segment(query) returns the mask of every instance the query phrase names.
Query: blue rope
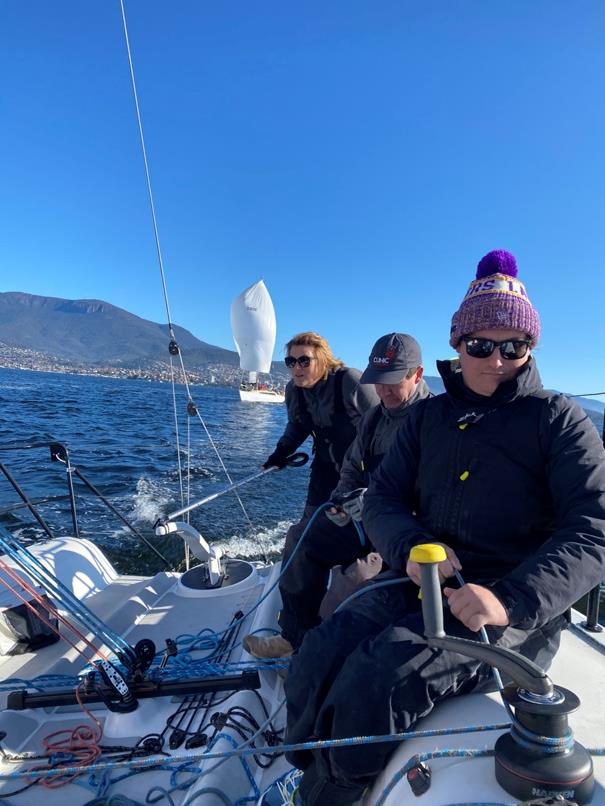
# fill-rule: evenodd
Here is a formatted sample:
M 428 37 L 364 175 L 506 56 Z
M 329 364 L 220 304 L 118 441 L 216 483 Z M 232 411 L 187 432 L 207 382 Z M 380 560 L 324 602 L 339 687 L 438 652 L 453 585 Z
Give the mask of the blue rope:
M 204 659 L 195 659 L 185 656 L 174 669 L 167 667 L 160 672 L 159 668 L 151 668 L 149 677 L 155 682 L 173 682 L 194 677 L 216 677 L 247 671 L 277 670 L 289 667 L 289 659 L 274 659 L 232 662 L 208 662 Z M 30 680 L 19 678 L 10 678 L 0 682 L 0 691 L 26 690 L 31 689 L 46 693 L 61 688 L 75 688 L 91 670 L 98 680 L 98 674 L 90 667 L 86 667 L 79 676 L 57 675 L 42 675 Z M 120 664 L 116 662 L 116 666 L 120 668 Z
M 398 577 L 394 579 L 382 580 L 363 587 L 350 595 L 338 605 L 334 612 L 338 612 L 352 601 L 360 596 L 377 589 L 409 581 L 410 577 L 404 576 L 406 577 Z
M 260 796 L 260 792 L 251 769 L 245 757 L 243 754 L 240 758 L 242 765 L 254 794 L 254 799 L 258 799 Z M 216 743 L 220 737 L 230 743 L 235 750 L 239 749 L 238 744 L 231 735 L 220 732 L 215 738 L 211 746 L 212 748 Z M 247 748 L 252 750 L 252 755 L 255 755 L 266 752 L 264 747 L 262 748 Z
M 203 795 L 207 795 L 209 794 L 214 795 L 226 806 L 234 806 L 233 802 L 219 789 L 214 787 L 205 787 L 192 795 L 191 798 L 186 801 L 186 806 L 187 806 Z M 240 801 L 236 802 L 240 804 Z
M 365 546 L 367 541 L 365 531 L 363 527 L 361 522 L 354 519 L 351 520 L 357 532 L 360 542 L 361 546 Z
M 350 737 L 339 739 L 324 740 L 274 746 L 252 747 L 238 747 L 232 751 L 220 752 L 208 752 L 158 759 L 153 757 L 111 762 L 97 762 L 91 765 L 55 770 L 18 770 L 8 773 L 0 773 L 0 781 L 33 777 L 42 777 L 49 778 L 65 775 L 129 768 L 163 767 L 171 764 L 213 759 L 224 759 L 262 754 L 266 755 L 279 754 L 299 750 L 330 749 L 328 748 L 390 742 L 401 742 L 409 739 L 470 733 L 505 730 L 510 727 L 510 722 L 492 724 L 397 733 L 381 735 Z
M 171 782 L 177 781 L 175 776 L 197 761 L 219 758 L 239 757 L 256 796 L 238 799 L 237 804 L 242 804 L 259 797 L 260 793 L 245 757 L 261 752 L 267 754 L 394 741 L 400 742 L 406 739 L 480 731 L 503 730 L 510 727 L 509 723 L 412 732 L 377 736 L 354 737 L 261 748 L 239 747 L 232 737 L 221 733 L 214 739 L 223 738 L 233 746 L 235 750 L 219 753 L 213 752 L 167 759 L 159 763 L 151 759 L 132 759 L 128 761 L 97 763 L 85 768 L 65 768 L 43 771 L 17 771 L 7 774 L 0 774 L 0 781 L 16 778 L 41 777 L 49 778 L 75 773 L 126 768 L 131 772 L 108 781 L 105 774 L 102 786 L 104 791 L 117 782 L 148 768 L 171 769 L 170 765 L 176 762 L 185 762 L 171 774 Z M 184 634 L 176 638 L 188 651 L 172 659 L 172 667 L 159 675 L 157 669 L 152 669 L 155 676 L 162 679 L 180 679 L 187 675 L 209 676 L 253 668 L 258 670 L 279 668 L 289 664 L 270 662 L 211 663 L 210 656 L 194 661 L 187 652 L 216 650 L 220 637 L 245 621 L 274 590 L 319 513 L 332 504 L 328 501 L 313 513 L 298 542 L 276 581 L 244 616 L 217 633 L 205 627 L 196 635 Z M 388 794 L 408 771 L 420 761 L 443 757 L 479 757 L 493 755 L 493 750 L 458 749 L 440 751 L 414 756 L 393 777 L 374 806 L 381 806 Z M 522 745 L 540 744 L 546 752 L 559 752 L 569 745 L 571 734 L 561 739 L 537 736 L 527 731 L 513 718 L 513 736 Z M 63 675 L 41 675 L 33 681 L 18 679 L 5 681 L 0 684 L 0 690 L 20 685 L 24 687 L 29 685 L 42 690 L 50 684 L 61 685 L 78 683 L 78 679 Z M 147 803 L 155 803 L 158 799 L 148 800 L 152 792 L 158 792 L 172 803 L 170 792 L 189 788 L 198 776 L 191 776 L 187 781 L 168 791 L 156 786 L 147 796 Z M 409 578 L 380 581 L 359 591 L 340 604 L 339 609 L 356 597 L 377 588 L 400 583 Z M 102 803 L 129 806 L 136 801 L 103 799 Z M 605 755 L 605 748 L 596 748 L 587 751 L 594 755 Z M 90 613 L 93 622 L 98 620 L 87 608 L 81 607 L 85 619 Z M 99 621 L 107 642 L 112 633 Z M 114 634 L 120 644 L 131 652 L 131 648 L 121 637 Z M 489 644 L 486 631 L 482 628 L 481 639 Z M 0 548 L 4 545 L 1 535 L 7 531 L 0 527 Z M 473 806 L 506 806 L 501 804 L 473 804 Z M 226 797 L 219 789 L 211 793 Z M 462 577 L 456 572 L 460 584 L 464 584 Z M 73 598 L 71 592 L 64 588 L 69 598 Z M 203 790 L 194 795 L 193 799 L 202 794 Z M 501 688 L 498 672 L 494 670 Z M 76 599 L 78 611 L 81 604 Z M 84 619 L 83 624 L 90 628 Z
M 11 678 L 0 681 L 0 691 L 15 690 L 24 690 L 30 688 L 41 692 L 50 690 L 55 688 L 74 687 L 81 681 L 78 677 L 66 675 L 41 675 L 30 680 L 19 678 Z
M 84 806 L 146 806 L 142 803 L 131 799 L 123 795 L 118 794 L 108 797 L 98 797 L 87 802 Z
M 572 731 L 568 728 L 563 737 L 549 737 L 536 734 L 522 725 L 516 718 L 513 723 L 511 731 L 512 737 L 518 745 L 525 748 L 534 750 L 538 747 L 541 752 L 547 754 L 557 754 L 564 750 L 570 750 L 574 744 L 574 739 Z
M 232 744 L 235 750 L 224 752 L 209 752 L 162 759 L 159 763 L 156 758 L 134 759 L 126 761 L 98 763 L 85 767 L 65 768 L 50 770 L 24 770 L 0 775 L 0 780 L 25 779 L 33 777 L 49 779 L 60 776 L 127 768 L 132 771 L 109 782 L 109 786 L 136 772 L 143 772 L 148 769 L 171 770 L 171 764 L 180 763 L 180 771 L 193 763 L 213 759 L 242 758 L 260 753 L 265 755 L 278 754 L 295 750 L 309 750 L 393 741 L 399 742 L 415 738 L 423 738 L 432 736 L 503 730 L 510 727 L 509 723 L 493 723 L 495 724 L 399 733 L 379 736 L 364 736 L 285 745 L 275 747 L 267 746 L 261 748 L 239 747 L 233 738 L 227 735 L 218 734 Z M 412 756 L 406 763 L 392 778 L 381 794 L 374 806 L 382 806 L 387 796 L 408 771 L 419 763 L 433 759 L 458 757 L 469 758 L 489 757 L 494 755 L 494 750 L 485 750 L 466 748 L 446 749 Z M 605 756 L 605 747 L 601 748 L 586 748 L 591 755 Z M 251 771 L 248 765 L 243 765 L 250 780 Z M 472 806 L 488 806 L 488 804 L 472 804 Z M 507 804 L 493 804 L 493 806 L 510 806 Z M 253 787 L 260 797 L 255 783 Z M 170 794 L 162 790 L 165 797 Z

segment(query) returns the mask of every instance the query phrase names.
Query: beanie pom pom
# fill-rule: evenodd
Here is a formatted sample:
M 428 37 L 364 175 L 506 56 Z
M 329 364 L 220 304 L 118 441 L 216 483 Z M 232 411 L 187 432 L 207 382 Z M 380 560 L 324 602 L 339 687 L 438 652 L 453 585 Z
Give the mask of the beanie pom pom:
M 515 257 L 510 253 L 504 250 L 494 250 L 485 255 L 477 265 L 476 280 L 499 273 L 512 277 L 517 277 L 517 266 Z

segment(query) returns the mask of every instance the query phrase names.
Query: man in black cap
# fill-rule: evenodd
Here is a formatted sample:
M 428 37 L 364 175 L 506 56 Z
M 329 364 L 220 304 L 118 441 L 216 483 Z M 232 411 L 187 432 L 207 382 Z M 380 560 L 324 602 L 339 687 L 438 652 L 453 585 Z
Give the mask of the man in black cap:
M 379 573 L 382 562 L 366 538 L 363 543 L 352 519 L 361 522 L 362 494 L 342 504 L 341 508 L 333 507 L 317 518 L 296 548 L 296 552 L 284 572 L 279 585 L 283 604 L 279 619 L 282 634 L 269 637 L 250 635 L 243 638 L 243 645 L 250 654 L 260 658 L 288 657 L 300 646 L 306 632 L 320 622 L 320 607 L 326 591 L 330 570 L 338 565 L 345 569 L 350 566 L 349 579 L 354 585 Z M 373 384 L 381 402 L 364 414 L 359 424 L 357 435 L 345 455 L 338 483 L 330 498 L 338 500 L 345 494 L 368 486 L 369 478 L 394 440 L 403 419 L 413 404 L 431 394 L 424 380 L 420 345 L 411 335 L 391 333 L 380 338 L 373 346 L 367 367 L 360 379 L 361 384 Z M 354 564 L 362 558 L 368 558 L 362 563 Z

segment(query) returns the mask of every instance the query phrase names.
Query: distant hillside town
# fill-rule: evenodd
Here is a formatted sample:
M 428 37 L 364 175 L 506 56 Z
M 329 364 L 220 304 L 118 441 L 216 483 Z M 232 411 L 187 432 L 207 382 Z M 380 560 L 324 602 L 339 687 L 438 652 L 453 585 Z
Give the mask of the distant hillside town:
M 37 371 L 134 379 L 164 382 L 172 381 L 173 371 L 168 363 L 148 360 L 143 362 L 138 366 L 116 366 L 101 364 L 89 364 L 81 362 L 73 362 L 30 349 L 14 347 L 0 343 L 0 367 Z M 221 386 L 239 386 L 242 374 L 241 370 L 231 365 L 210 363 L 203 367 L 190 368 L 184 359 L 188 382 L 201 385 L 214 384 Z M 180 365 L 177 361 L 174 365 L 174 376 L 177 383 L 182 381 Z M 287 381 L 285 374 L 277 372 L 271 376 L 276 384 Z

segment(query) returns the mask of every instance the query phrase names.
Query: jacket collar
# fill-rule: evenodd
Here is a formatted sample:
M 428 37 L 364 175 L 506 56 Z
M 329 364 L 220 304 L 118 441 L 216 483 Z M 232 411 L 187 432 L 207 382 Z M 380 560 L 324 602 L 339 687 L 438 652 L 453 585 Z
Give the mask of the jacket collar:
M 532 356 L 529 361 L 524 365 L 516 377 L 499 385 L 493 395 L 489 396 L 481 395 L 470 390 L 464 383 L 458 359 L 437 362 L 437 368 L 443 380 L 447 393 L 457 406 L 466 408 L 470 406 L 486 409 L 494 409 L 511 402 L 515 399 L 528 396 L 544 389 L 535 360 Z
M 394 409 L 387 409 L 382 403 L 380 404 L 383 415 L 389 418 L 396 419 L 402 417 L 410 406 L 423 399 L 428 397 L 432 394 L 424 379 L 421 379 L 416 388 L 412 396 L 407 400 Z

